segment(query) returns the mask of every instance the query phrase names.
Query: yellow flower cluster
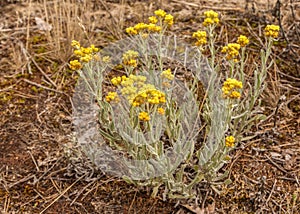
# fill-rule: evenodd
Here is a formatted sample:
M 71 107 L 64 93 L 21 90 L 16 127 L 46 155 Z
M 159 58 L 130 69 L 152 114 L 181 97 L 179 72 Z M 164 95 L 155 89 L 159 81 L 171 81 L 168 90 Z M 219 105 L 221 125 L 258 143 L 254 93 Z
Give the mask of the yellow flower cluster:
M 143 121 L 149 121 L 150 119 L 150 117 L 148 113 L 143 111 L 144 112 L 140 112 L 139 115 L 139 119 Z
M 207 26 L 215 24 L 218 24 L 219 22 L 218 13 L 212 10 L 208 10 L 210 11 L 206 11 L 204 12 L 205 18 L 203 24 L 203 26 Z
M 264 30 L 265 36 L 268 37 L 277 38 L 279 34 L 280 27 L 276 25 L 267 25 Z
M 112 84 L 116 86 L 120 86 L 121 88 L 120 90 L 122 95 L 126 97 L 126 98 L 132 106 L 136 107 L 146 103 L 152 104 L 156 104 L 165 103 L 166 101 L 165 94 L 162 92 L 156 89 L 154 85 L 150 84 L 146 84 L 146 82 L 147 78 L 145 76 L 131 75 L 128 77 L 124 76 L 120 77 L 115 77 L 111 79 Z
M 207 35 L 206 31 L 202 31 L 198 30 L 198 31 L 193 33 L 192 37 L 197 39 L 196 43 L 195 44 L 196 46 L 200 46 L 206 44 L 207 42 Z
M 122 59 L 124 65 L 126 66 L 137 67 L 137 62 L 136 58 L 138 57 L 138 52 L 131 50 L 129 50 L 123 54 Z
M 164 18 L 164 22 L 170 27 L 174 24 L 174 18 L 171 14 L 167 14 Z
M 108 56 L 104 56 L 102 59 L 103 62 L 105 63 L 109 63 L 111 60 L 112 59 Z
M 139 23 L 135 25 L 136 26 L 126 28 L 126 33 L 128 33 L 130 35 L 137 35 L 139 33 L 145 33 L 146 29 L 149 32 L 159 32 L 163 29 L 160 26 L 156 25 L 153 23 L 148 24 L 144 23 Z
M 147 84 L 140 88 L 139 91 L 132 101 L 132 105 L 136 107 L 148 102 L 150 104 L 157 104 L 164 103 L 166 102 L 165 95 L 165 94 L 155 88 L 153 89 L 154 86 L 149 84 Z
M 108 92 L 108 94 L 105 98 L 107 102 L 113 102 L 111 101 L 119 102 L 119 98 L 117 92 Z
M 165 110 L 164 109 L 160 107 L 160 108 L 157 109 L 157 111 L 159 114 L 164 115 L 165 114 Z
M 242 82 L 235 79 L 229 78 L 223 83 L 223 85 L 222 90 L 224 98 L 228 98 L 237 99 L 241 97 L 241 96 L 240 92 L 236 91 L 238 89 L 242 89 L 243 87 L 243 86 Z
M 174 75 L 172 74 L 171 69 L 169 69 L 162 71 L 161 76 L 161 77 L 169 80 L 173 80 L 174 79 Z
M 117 76 L 119 77 L 115 77 L 111 79 L 111 83 L 116 86 L 120 85 L 121 82 L 127 79 L 127 77 L 125 76 L 121 76 L 123 77 Z
M 151 16 L 148 18 L 149 22 L 149 24 L 145 23 L 139 23 L 132 27 L 130 27 L 126 28 L 126 33 L 130 35 L 136 35 L 140 33 L 143 34 L 152 33 L 150 32 L 156 33 L 161 32 L 163 26 L 157 25 L 159 20 L 160 20 L 159 24 L 161 24 L 162 20 L 168 27 L 171 27 L 172 26 L 174 22 L 174 18 L 171 14 L 167 14 L 164 10 L 159 9 L 154 12 L 155 16 Z
M 75 48 L 74 52 L 75 56 L 79 58 L 79 61 L 77 60 L 70 61 L 70 69 L 75 70 L 82 68 L 82 64 L 80 63 L 86 63 L 93 59 L 95 59 L 100 58 L 95 54 L 100 50 L 93 45 L 90 45 L 92 46 L 86 48 L 81 46 L 79 42 L 75 40 L 72 40 L 71 45 L 71 46 Z
M 69 66 L 71 70 L 78 70 L 82 68 L 82 67 L 81 63 L 77 60 L 72 60 L 74 61 L 70 61 L 70 65 Z
M 227 136 L 225 139 L 225 143 L 226 147 L 234 147 L 235 143 L 235 138 L 232 136 Z
M 226 53 L 227 54 L 226 58 L 227 60 L 236 59 L 238 57 L 240 48 L 241 48 L 241 45 L 236 43 L 229 43 L 228 45 L 223 47 L 221 51 L 222 53 Z
M 81 48 L 80 47 L 80 43 L 78 41 L 74 40 L 71 41 L 71 46 L 77 49 Z
M 238 38 L 237 43 L 238 44 L 242 47 L 244 47 L 249 44 L 249 40 L 246 36 L 242 35 L 241 34 Z
M 154 14 L 158 17 L 164 18 L 165 17 L 167 13 L 163 10 L 161 9 L 159 9 L 155 11 Z
M 150 16 L 148 19 L 151 24 L 156 24 L 158 21 L 159 20 L 155 17 L 157 16 Z

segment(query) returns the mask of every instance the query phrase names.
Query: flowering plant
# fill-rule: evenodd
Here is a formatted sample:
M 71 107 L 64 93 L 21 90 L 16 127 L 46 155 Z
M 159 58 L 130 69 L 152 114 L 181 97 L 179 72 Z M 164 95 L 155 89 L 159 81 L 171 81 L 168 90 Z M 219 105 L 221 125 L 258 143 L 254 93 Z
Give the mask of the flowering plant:
M 79 143 L 87 156 L 103 171 L 121 177 L 128 182 L 143 185 L 152 185 L 154 197 L 161 186 L 165 185 L 164 197 L 177 198 L 195 197 L 195 186 L 204 179 L 217 191 L 217 185 L 224 183 L 227 173 L 220 174 L 220 169 L 229 159 L 228 153 L 243 139 L 244 133 L 250 129 L 256 113 L 257 100 L 263 89 L 262 85 L 267 73 L 267 60 L 270 54 L 273 39 L 278 36 L 279 28 L 267 26 L 265 32 L 267 39 L 267 50 L 261 52 L 261 67 L 255 71 L 254 87 L 246 81 L 244 70 L 246 58 L 245 51 L 249 39 L 242 34 L 235 43 L 231 43 L 218 50 L 215 46 L 215 29 L 219 22 L 219 14 L 213 11 L 205 11 L 204 28 L 192 34 L 192 38 L 196 39 L 195 46 L 191 46 L 178 41 L 176 37 L 166 35 L 167 31 L 174 23 L 173 16 L 162 10 L 157 10 L 149 19 L 149 23 L 140 23 L 126 29 L 129 37 L 100 51 L 92 45 L 87 48 L 81 47 L 79 42 L 73 40 L 74 53 L 79 59 L 70 61 L 70 68 L 78 71 L 81 77 L 74 96 L 74 123 L 77 129 Z M 215 58 L 217 51 L 223 53 L 230 69 L 225 75 L 221 74 Z M 211 53 L 208 59 L 202 51 L 207 48 Z

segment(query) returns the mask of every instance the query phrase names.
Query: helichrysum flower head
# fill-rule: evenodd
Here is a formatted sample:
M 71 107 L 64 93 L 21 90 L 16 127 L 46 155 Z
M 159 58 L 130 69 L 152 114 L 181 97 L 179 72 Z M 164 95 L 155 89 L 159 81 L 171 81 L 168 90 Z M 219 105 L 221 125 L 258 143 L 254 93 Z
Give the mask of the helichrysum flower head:
M 128 76 L 130 77 L 121 76 L 123 77 L 115 77 L 111 79 L 112 84 L 120 87 L 121 94 L 125 97 L 132 106 L 136 107 L 141 105 L 145 103 L 154 104 L 158 104 L 165 103 L 166 101 L 165 94 L 156 88 L 154 85 L 145 83 L 147 79 L 145 76 L 133 75 L 132 74 Z
M 119 85 L 120 85 L 120 84 L 122 80 L 123 79 L 119 76 L 117 77 L 115 77 L 111 79 L 111 83 L 116 86 Z
M 232 136 L 227 136 L 225 139 L 225 143 L 226 147 L 229 147 L 230 148 L 234 147 L 235 143 L 235 138 Z
M 159 9 L 154 12 L 157 17 L 161 17 L 164 18 L 165 17 L 167 13 L 163 10 L 161 9 Z
M 123 58 L 121 59 L 126 60 L 131 58 L 135 58 L 138 57 L 138 52 L 131 50 L 126 51 L 123 55 Z
M 137 31 L 138 32 L 142 31 L 148 28 L 148 24 L 142 22 L 137 24 L 134 26 L 135 31 L 136 29 Z
M 128 51 L 124 53 L 122 57 L 123 63 L 125 65 L 133 67 L 137 67 L 137 62 L 136 58 L 138 57 L 138 52 L 132 50 L 128 50 Z
M 164 27 L 163 23 L 167 26 L 169 27 L 173 25 L 174 21 L 174 17 L 170 14 L 168 14 L 163 10 L 159 9 L 154 12 L 155 14 L 155 16 L 151 16 L 148 18 L 149 22 L 149 24 L 145 23 L 139 23 L 132 27 L 130 27 L 126 28 L 126 33 L 130 35 L 135 35 L 140 34 L 143 38 L 147 38 L 149 33 L 157 33 L 161 32 L 163 27 Z
M 138 117 L 139 117 L 140 120 L 145 121 L 149 121 L 150 119 L 150 117 L 148 113 L 143 111 L 144 112 L 140 112 Z
M 208 10 L 210 11 L 205 11 L 204 14 L 206 18 L 210 18 L 215 19 L 213 18 L 218 18 L 218 13 L 212 10 Z
M 81 48 L 80 47 L 80 43 L 78 41 L 74 40 L 72 40 L 71 45 L 73 47 L 77 49 Z
M 80 50 L 83 54 L 92 54 L 92 49 L 88 47 L 88 48 L 81 47 Z
M 208 10 L 210 11 L 206 11 L 204 12 L 205 18 L 203 24 L 205 26 L 213 25 L 214 24 L 218 24 L 219 22 L 218 13 L 212 10 Z
M 147 25 L 147 29 L 151 32 L 160 32 L 162 30 L 161 26 L 159 26 L 151 23 Z
M 157 111 L 159 114 L 164 115 L 165 114 L 165 110 L 164 109 L 160 107 L 160 108 L 157 109 Z
M 172 74 L 171 69 L 166 69 L 168 70 L 164 70 L 161 74 L 161 77 L 169 80 L 173 80 L 174 79 L 174 75 Z
M 130 59 L 126 61 L 123 61 L 124 65 L 133 67 L 137 67 L 137 60 L 135 59 Z
M 126 33 L 128 33 L 130 35 L 137 35 L 139 33 L 144 31 L 148 29 L 148 24 L 142 22 L 135 25 L 136 26 L 126 28 Z
M 268 37 L 277 38 L 279 34 L 280 27 L 276 25 L 267 25 L 265 28 L 264 32 L 266 37 Z
M 107 102 L 112 102 L 113 101 L 118 102 L 119 100 L 119 98 L 117 92 L 108 92 L 108 94 L 105 98 Z
M 236 90 L 244 88 L 242 82 L 232 78 L 228 78 L 223 84 L 222 91 L 223 93 L 223 97 L 226 98 L 237 99 L 241 97 L 241 95 L 239 91 Z
M 95 45 L 92 44 L 89 48 L 90 48 L 92 53 L 96 53 L 99 52 L 99 48 L 96 48 Z
M 74 50 L 74 52 L 72 53 L 74 53 L 76 57 L 81 57 L 85 56 L 85 52 L 84 54 L 80 49 L 76 49 L 78 50 Z
M 103 62 L 106 63 L 110 63 L 111 61 L 111 60 L 110 56 L 104 56 L 102 59 Z
M 77 60 L 72 60 L 74 61 L 70 61 L 70 65 L 69 66 L 71 70 L 78 70 L 82 68 L 82 67 L 81 63 Z
M 79 61 L 84 62 L 90 62 L 88 61 L 92 60 L 92 55 L 91 54 L 87 54 L 79 59 L 81 60 Z
M 137 35 L 138 33 L 138 31 L 133 27 L 130 27 L 126 28 L 126 33 L 130 35 Z
M 174 22 L 174 18 L 171 14 L 167 14 L 166 16 L 165 14 L 164 21 L 170 28 L 172 26 Z
M 238 38 L 237 43 L 238 44 L 242 47 L 244 47 L 249 44 L 249 40 L 246 36 L 242 35 L 241 34 Z
M 74 51 L 75 56 L 79 58 L 81 62 L 87 63 L 88 62 L 93 59 L 96 60 L 97 60 L 100 58 L 96 56 L 96 53 L 99 52 L 99 48 L 96 48 L 93 44 L 89 47 L 81 47 L 78 41 L 72 40 L 72 41 L 71 45 L 77 49 Z
M 239 56 L 239 52 L 241 45 L 236 43 L 229 43 L 228 45 L 223 47 L 221 51 L 222 53 L 226 53 L 227 54 L 226 59 L 228 60 L 235 59 Z
M 196 43 L 195 44 L 196 46 L 200 46 L 206 44 L 207 42 L 207 35 L 206 31 L 202 31 L 198 30 L 198 31 L 193 33 L 192 37 L 197 39 Z
M 151 16 L 148 18 L 150 23 L 152 24 L 156 24 L 158 22 L 158 18 L 157 20 L 156 16 Z

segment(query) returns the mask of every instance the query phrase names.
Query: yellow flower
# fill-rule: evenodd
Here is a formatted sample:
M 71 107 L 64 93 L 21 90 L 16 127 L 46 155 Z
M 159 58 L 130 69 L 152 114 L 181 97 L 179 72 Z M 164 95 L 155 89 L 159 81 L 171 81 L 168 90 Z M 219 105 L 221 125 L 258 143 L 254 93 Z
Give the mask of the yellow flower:
M 139 23 L 135 25 L 134 28 L 137 32 L 139 32 L 148 28 L 148 24 L 143 23 Z
M 81 47 L 80 49 L 82 53 L 87 54 L 92 54 L 92 49 L 88 47 L 88 48 Z
M 111 79 L 111 83 L 116 86 L 120 84 L 122 80 L 120 76 L 116 77 L 115 77 Z
M 98 62 L 101 60 L 99 55 L 95 55 L 97 54 L 93 55 L 93 60 L 97 61 Z
M 246 36 L 242 35 L 241 34 L 238 38 L 237 43 L 238 44 L 242 47 L 245 47 L 248 43 L 249 45 L 249 40 Z
M 165 95 L 163 94 L 162 94 L 159 99 L 160 103 L 165 103 L 166 101 Z
M 97 48 L 92 44 L 90 47 L 91 51 L 94 53 L 99 52 L 99 48 Z
M 125 60 L 133 59 L 138 57 L 138 52 L 131 50 L 127 50 L 129 51 L 126 51 L 123 55 L 122 59 Z
M 212 10 L 208 10 L 210 11 L 205 11 L 204 14 L 206 18 L 212 18 L 210 19 L 218 18 L 218 13 Z
M 128 61 L 123 61 L 124 65 L 125 65 L 133 67 L 137 67 L 137 60 L 133 59 L 129 59 Z
M 264 32 L 266 37 L 268 37 L 277 38 L 279 33 L 280 27 L 276 25 L 267 25 L 265 28 Z
M 76 48 L 79 49 L 80 47 L 80 43 L 78 41 L 74 40 L 73 41 L 72 39 L 71 46 Z
M 110 56 L 104 56 L 102 59 L 103 62 L 105 63 L 109 63 L 111 60 Z
M 165 114 L 165 110 L 164 109 L 160 107 L 160 108 L 157 109 L 157 111 L 159 114 L 164 115 Z
M 99 50 L 99 48 L 96 48 L 93 44 L 89 47 L 85 48 L 86 47 L 81 47 L 78 41 L 74 40 L 73 39 L 71 45 L 77 49 L 78 50 L 74 50 L 74 55 L 75 53 L 76 57 L 80 58 L 80 61 L 83 62 L 88 62 L 93 59 L 97 61 L 100 61 L 99 56 L 96 56 L 96 54 Z
M 112 102 L 113 101 L 118 102 L 119 100 L 119 98 L 117 92 L 108 92 L 108 94 L 105 98 L 107 102 Z
M 170 14 L 167 14 L 164 19 L 164 21 L 169 27 L 173 25 L 174 21 L 174 17 Z
M 168 70 L 164 70 L 161 74 L 161 77 L 169 80 L 173 80 L 174 79 L 174 75 L 171 73 L 171 69 L 166 69 Z
M 214 24 L 218 24 L 219 22 L 218 13 L 214 12 L 216 11 L 210 10 L 209 11 L 205 11 L 204 13 L 205 17 L 203 24 L 205 26 L 213 25 Z
M 73 52 L 76 56 L 77 57 L 83 57 L 85 54 L 80 50 L 74 50 L 74 52 Z
M 138 33 L 138 31 L 133 27 L 130 27 L 126 28 L 126 33 L 130 35 L 137 35 Z
M 166 102 L 165 94 L 159 90 L 155 88 L 155 86 L 151 84 L 145 84 L 145 83 L 147 79 L 145 76 L 133 75 L 129 75 L 129 77 L 121 76 L 123 77 L 116 77 L 112 78 L 111 82 L 115 85 L 120 85 L 121 87 L 120 91 L 123 96 L 125 96 L 129 103 L 134 107 L 139 106 L 145 103 L 153 104 L 157 104 Z
M 139 119 L 143 121 L 149 121 L 150 119 L 150 117 L 148 113 L 143 111 L 144 112 L 140 112 L 139 115 Z
M 223 85 L 222 90 L 224 99 L 225 98 L 228 98 L 237 99 L 241 97 L 241 96 L 240 92 L 236 91 L 236 89 L 242 89 L 243 87 L 242 82 L 239 81 L 235 79 L 229 78 L 223 83 Z
M 155 24 L 158 22 L 157 18 L 154 16 L 152 16 L 148 18 L 150 23 Z
M 164 18 L 166 16 L 166 12 L 164 10 L 160 9 L 158 10 L 157 10 L 154 12 L 156 16 Z
M 92 55 L 88 54 L 87 54 L 79 59 L 81 60 L 79 61 L 86 62 L 90 62 L 88 61 L 92 60 Z
M 195 44 L 196 46 L 200 46 L 206 44 L 207 42 L 207 36 L 206 31 L 202 31 L 198 30 L 198 31 L 193 33 L 192 37 L 197 39 L 197 42 Z
M 132 50 L 128 50 L 128 51 L 124 53 L 122 57 L 123 63 L 123 64 L 128 66 L 137 67 L 137 62 L 136 58 L 138 57 L 138 52 Z
M 161 26 L 156 26 L 158 25 L 152 24 L 150 23 L 147 27 L 148 30 L 152 32 L 160 32 L 161 30 Z
M 230 95 L 229 93 L 229 97 L 233 99 L 237 99 L 241 97 L 241 96 L 240 92 L 236 91 L 232 91 Z
M 239 89 L 243 88 L 242 82 L 232 78 L 228 78 L 224 83 L 224 86 L 229 87 L 232 89 L 235 88 L 239 88 Z
M 71 70 L 78 70 L 82 68 L 82 67 L 81 63 L 77 60 L 72 60 L 74 61 L 70 61 L 70 65 L 69 66 Z
M 232 136 L 227 136 L 225 139 L 225 143 L 226 147 L 234 147 L 235 143 L 235 138 Z
M 227 54 L 226 58 L 227 60 L 236 59 L 238 57 L 239 53 L 239 52 L 241 45 L 236 43 L 229 43 L 228 45 L 223 47 L 221 51 L 222 53 L 226 53 Z

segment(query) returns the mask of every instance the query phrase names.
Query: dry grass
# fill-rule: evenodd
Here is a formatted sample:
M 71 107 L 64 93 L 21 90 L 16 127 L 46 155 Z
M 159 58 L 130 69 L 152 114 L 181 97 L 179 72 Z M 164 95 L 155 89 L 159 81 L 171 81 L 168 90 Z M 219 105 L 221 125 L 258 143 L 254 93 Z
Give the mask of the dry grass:
M 266 1 L 251 1 L 241 6 L 232 1 L 207 1 L 203 7 L 203 1 L 128 1 L 122 0 L 118 1 L 36 0 L 28 0 L 16 3 L 1 2 L 0 50 L 0 164 L 0 210 L 4 213 L 175 213 L 284 213 L 295 214 L 300 212 L 300 161 L 299 157 L 300 151 L 300 117 L 299 20 L 299 2 L 290 1 L 281 7 L 283 17 L 280 23 L 285 32 L 274 48 L 273 58 L 276 63 L 269 72 L 266 90 L 262 98 L 263 104 L 261 111 L 268 115 L 268 119 L 262 123 L 258 123 L 252 134 L 258 135 L 254 140 L 241 144 L 232 155 L 232 162 L 226 166 L 234 183 L 223 188 L 224 192 L 219 196 L 205 184 L 198 185 L 199 197 L 195 200 L 182 201 L 176 205 L 176 201 L 163 202 L 160 198 L 152 199 L 148 189 L 131 186 L 117 179 L 104 175 L 95 169 L 73 145 L 71 118 L 71 99 L 77 76 L 67 68 L 67 63 L 72 56 L 70 41 L 75 38 L 85 45 L 93 43 L 97 46 L 103 47 L 112 42 L 124 37 L 124 28 L 138 21 L 143 21 L 155 9 L 161 7 L 174 14 L 177 22 L 172 31 L 188 41 L 192 32 L 198 29 L 203 10 L 212 8 L 222 13 L 219 40 L 231 42 L 239 33 L 249 35 L 251 39 L 248 72 L 250 82 L 253 72 L 254 57 L 258 55 L 263 45 L 260 39 L 262 29 L 265 24 L 278 21 L 272 14 L 274 6 L 270 0 L 268 4 L 261 4 Z M 48 28 L 51 24 L 52 30 L 48 31 L 41 27 Z M 43 21 L 38 27 L 38 17 Z

